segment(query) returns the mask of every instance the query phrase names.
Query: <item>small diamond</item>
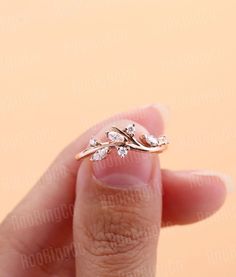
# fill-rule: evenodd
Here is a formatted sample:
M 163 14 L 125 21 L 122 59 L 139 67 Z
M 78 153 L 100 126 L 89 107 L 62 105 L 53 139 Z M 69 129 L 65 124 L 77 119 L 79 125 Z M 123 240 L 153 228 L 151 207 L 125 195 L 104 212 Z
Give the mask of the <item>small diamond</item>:
M 124 142 L 125 139 L 123 135 L 119 134 L 120 133 L 113 131 L 111 131 L 107 133 L 107 135 L 108 139 L 114 142 Z
M 97 146 L 98 145 L 98 141 L 93 137 L 92 137 L 89 142 L 89 145 L 93 147 Z
M 153 135 L 144 135 L 144 138 L 147 143 L 151 146 L 155 147 L 155 146 L 159 145 L 159 141 L 158 138 Z
M 124 158 L 128 153 L 128 148 L 126 147 L 120 146 L 122 147 L 118 147 L 117 151 L 119 156 L 122 158 Z
M 158 137 L 158 138 L 153 135 L 151 135 L 147 134 L 149 135 L 144 135 L 143 137 L 146 143 L 151 146 L 153 147 L 160 146 L 168 144 L 168 141 L 166 137 L 164 136 L 162 136 Z
M 166 137 L 164 136 L 160 136 L 158 139 L 158 145 L 161 145 L 159 146 L 164 145 L 168 144 L 168 141 Z
M 135 124 L 131 124 L 127 126 L 125 130 L 126 133 L 132 136 L 134 136 L 135 132 Z
M 103 148 L 98 150 L 92 155 L 91 160 L 96 161 L 104 159 L 107 155 L 109 150 L 109 147 L 105 147 Z

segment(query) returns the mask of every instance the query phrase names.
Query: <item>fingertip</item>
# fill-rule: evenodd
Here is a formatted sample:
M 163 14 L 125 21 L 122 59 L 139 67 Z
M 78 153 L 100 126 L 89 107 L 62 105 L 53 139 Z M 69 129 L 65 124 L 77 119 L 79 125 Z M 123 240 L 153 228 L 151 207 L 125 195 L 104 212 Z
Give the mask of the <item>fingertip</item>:
M 175 172 L 167 170 L 163 170 L 162 173 L 164 195 L 163 196 L 163 221 L 170 222 L 173 224 L 189 224 L 204 219 L 213 214 L 224 204 L 227 193 L 227 188 L 224 179 L 218 175 L 207 174 L 200 171 L 177 171 Z
M 169 119 L 170 113 L 170 112 L 169 108 L 165 105 L 158 103 L 152 105 L 149 107 L 156 109 L 160 115 L 160 116 L 162 119 L 164 124 L 166 124 Z
M 168 118 L 169 113 L 167 108 L 164 106 L 160 104 L 151 104 L 153 105 L 146 106 L 145 109 L 146 115 L 148 119 L 149 117 L 149 121 L 145 122 L 145 125 L 144 125 L 149 132 L 154 134 L 157 135 L 163 134 L 165 126 L 165 124 Z
M 193 174 L 197 176 L 207 176 L 209 178 L 213 177 L 214 178 L 219 178 L 222 184 L 224 184 L 226 194 L 228 194 L 234 191 L 235 189 L 235 184 L 231 176 L 227 175 L 223 173 L 210 170 L 195 170 L 197 171 L 192 171 L 192 175 Z

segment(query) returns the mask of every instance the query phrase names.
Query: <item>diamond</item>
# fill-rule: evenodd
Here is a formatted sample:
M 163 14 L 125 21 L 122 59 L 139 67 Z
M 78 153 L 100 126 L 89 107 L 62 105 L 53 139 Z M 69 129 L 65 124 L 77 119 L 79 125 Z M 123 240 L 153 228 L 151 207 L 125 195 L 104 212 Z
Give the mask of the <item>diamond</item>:
M 107 155 L 109 150 L 109 147 L 106 147 L 102 148 L 98 150 L 92 155 L 91 160 L 96 161 L 104 159 Z
M 135 124 L 131 124 L 129 125 L 125 128 L 125 132 L 130 135 L 133 136 L 134 136 L 135 132 Z
M 107 135 L 108 139 L 114 142 L 124 142 L 125 139 L 123 135 L 119 134 L 120 133 L 113 131 L 111 131 L 107 133 Z
M 165 136 L 155 137 L 154 135 L 148 134 L 147 136 L 147 134 L 143 136 L 144 141 L 149 145 L 153 147 L 160 146 L 168 144 L 168 141 L 166 137 Z
M 155 146 L 159 145 L 159 141 L 158 138 L 153 135 L 144 135 L 145 142 L 151 146 L 155 147 Z
M 128 148 L 126 147 L 120 146 L 122 147 L 118 147 L 117 151 L 119 156 L 122 158 L 124 158 L 128 153 Z
M 89 142 L 89 145 L 92 147 L 94 147 L 98 145 L 98 141 L 93 137 L 92 137 Z
M 166 136 L 160 136 L 158 139 L 158 145 L 161 145 L 159 146 L 164 145 L 168 144 L 168 140 L 167 140 Z

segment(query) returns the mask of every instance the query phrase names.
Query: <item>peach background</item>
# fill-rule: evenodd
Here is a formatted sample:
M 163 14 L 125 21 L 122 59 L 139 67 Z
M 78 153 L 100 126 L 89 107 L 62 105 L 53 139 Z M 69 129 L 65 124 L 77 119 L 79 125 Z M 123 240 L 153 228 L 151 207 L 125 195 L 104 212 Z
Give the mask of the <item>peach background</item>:
M 1 168 L 0 183 L 1 220 L 32 186 L 58 152 L 70 141 L 92 124 L 114 113 L 150 103 L 165 103 L 170 111 L 167 130 L 172 142 L 171 148 L 162 158 L 163 166 L 175 169 L 194 168 L 207 168 L 221 171 L 231 175 L 235 180 L 236 133 L 234 121 L 236 114 L 235 104 L 236 96 L 235 68 L 236 64 L 235 16 L 236 4 L 234 0 L 219 1 L 203 0 L 196 1 L 182 0 L 161 1 L 149 0 L 67 0 L 43 0 L 37 1 L 14 0 L 0 2 L 0 124 L 1 128 L 0 149 Z M 236 203 L 236 197 L 233 186 L 223 209 L 210 219 L 199 224 L 183 227 L 177 227 L 163 230 L 160 242 L 158 276 L 235 276 L 236 272 Z

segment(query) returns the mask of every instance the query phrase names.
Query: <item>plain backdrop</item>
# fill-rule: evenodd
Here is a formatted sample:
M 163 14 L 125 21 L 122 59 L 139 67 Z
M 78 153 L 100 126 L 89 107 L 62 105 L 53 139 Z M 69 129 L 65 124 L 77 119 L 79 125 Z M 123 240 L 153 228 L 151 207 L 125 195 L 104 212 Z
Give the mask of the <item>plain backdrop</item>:
M 166 133 L 171 138 L 171 145 L 168 151 L 161 156 L 162 167 L 174 169 L 205 168 L 227 173 L 235 179 L 236 134 L 235 121 L 236 81 L 235 77 L 236 59 L 235 48 L 236 4 L 234 0 L 219 1 L 203 0 L 196 1 L 182 0 L 92 0 L 43 0 L 37 1 L 21 0 L 0 1 L 0 206 L 0 218 L 4 217 L 34 184 L 60 150 L 68 143 L 91 125 L 115 113 L 151 103 L 161 103 L 166 105 L 169 111 Z M 158 276 L 166 277 L 177 276 L 197 276 L 232 277 L 236 275 L 236 198 L 235 189 L 232 183 L 229 195 L 224 207 L 215 215 L 207 221 L 184 227 L 167 228 L 162 231 L 159 247 Z

